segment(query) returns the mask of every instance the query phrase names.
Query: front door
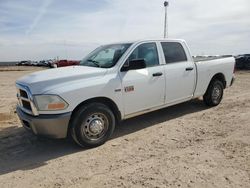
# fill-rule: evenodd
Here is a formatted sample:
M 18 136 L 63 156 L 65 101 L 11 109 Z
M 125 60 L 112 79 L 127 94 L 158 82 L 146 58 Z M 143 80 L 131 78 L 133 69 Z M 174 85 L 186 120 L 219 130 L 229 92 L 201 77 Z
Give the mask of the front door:
M 164 104 L 165 86 L 165 79 L 164 70 L 163 66 L 160 66 L 158 53 L 156 43 L 152 42 L 153 43 L 145 43 L 141 44 L 132 52 L 127 61 L 135 59 L 144 59 L 146 64 L 146 68 L 135 70 L 131 70 L 124 72 L 120 72 L 122 83 L 123 100 L 124 106 L 125 115 L 128 115 L 162 105 Z

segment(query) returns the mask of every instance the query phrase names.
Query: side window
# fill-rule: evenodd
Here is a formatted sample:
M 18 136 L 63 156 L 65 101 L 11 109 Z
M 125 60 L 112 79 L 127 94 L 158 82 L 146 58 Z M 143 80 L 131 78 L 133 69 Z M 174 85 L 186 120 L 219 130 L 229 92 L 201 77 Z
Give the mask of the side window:
M 185 52 L 181 44 L 176 42 L 161 42 L 161 43 L 163 50 L 165 58 L 166 63 L 171 63 L 178 62 L 187 61 L 187 57 Z
M 155 43 L 146 43 L 138 46 L 131 54 L 128 59 L 129 59 L 129 61 L 136 59 L 144 59 L 147 67 L 155 66 L 159 65 L 159 60 L 158 55 L 157 48 Z

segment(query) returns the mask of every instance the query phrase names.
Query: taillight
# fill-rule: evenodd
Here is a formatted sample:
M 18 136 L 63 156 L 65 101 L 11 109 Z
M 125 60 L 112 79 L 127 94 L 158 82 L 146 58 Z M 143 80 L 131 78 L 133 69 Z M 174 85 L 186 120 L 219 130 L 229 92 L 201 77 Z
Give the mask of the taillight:
M 233 73 L 237 72 L 236 71 L 236 59 L 234 57 L 235 61 L 234 64 L 234 68 Z

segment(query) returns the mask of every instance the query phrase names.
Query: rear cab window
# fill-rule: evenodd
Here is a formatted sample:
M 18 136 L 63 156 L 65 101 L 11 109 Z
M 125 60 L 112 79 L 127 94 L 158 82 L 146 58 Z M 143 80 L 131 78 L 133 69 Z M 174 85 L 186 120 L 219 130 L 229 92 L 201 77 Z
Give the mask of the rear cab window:
M 173 63 L 182 62 L 187 61 L 187 57 L 185 51 L 183 47 L 180 43 L 176 42 L 161 42 L 161 44 L 163 51 L 165 59 L 166 64 Z

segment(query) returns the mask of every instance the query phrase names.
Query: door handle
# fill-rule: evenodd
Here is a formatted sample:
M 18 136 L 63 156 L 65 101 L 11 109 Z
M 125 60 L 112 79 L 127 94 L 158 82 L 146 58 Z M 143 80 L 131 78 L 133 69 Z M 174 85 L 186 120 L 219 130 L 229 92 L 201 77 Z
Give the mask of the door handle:
M 193 67 L 188 67 L 187 66 L 186 71 L 192 71 L 193 69 Z
M 158 73 L 153 73 L 153 77 L 163 76 L 162 75 L 164 74 L 161 72 L 156 72 Z

